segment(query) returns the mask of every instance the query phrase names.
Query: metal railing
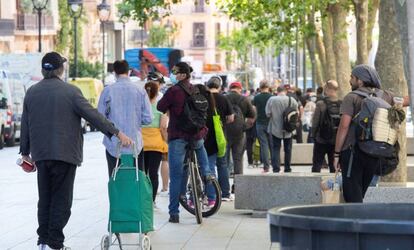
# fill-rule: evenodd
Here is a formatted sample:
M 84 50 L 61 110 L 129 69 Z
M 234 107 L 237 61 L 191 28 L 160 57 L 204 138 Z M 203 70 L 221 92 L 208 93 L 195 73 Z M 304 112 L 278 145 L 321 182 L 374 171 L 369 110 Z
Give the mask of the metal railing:
M 201 39 L 197 39 L 190 41 L 190 47 L 195 48 L 203 48 L 207 47 L 207 40 Z
M 28 14 L 24 13 L 26 14 L 17 14 L 15 19 L 16 21 L 16 30 L 21 30 L 23 31 L 28 30 L 32 31 L 33 30 L 37 30 L 38 28 L 38 15 L 34 14 Z M 44 29 L 50 30 L 54 29 L 54 27 L 53 16 L 44 14 L 42 16 L 41 24 L 41 28 Z

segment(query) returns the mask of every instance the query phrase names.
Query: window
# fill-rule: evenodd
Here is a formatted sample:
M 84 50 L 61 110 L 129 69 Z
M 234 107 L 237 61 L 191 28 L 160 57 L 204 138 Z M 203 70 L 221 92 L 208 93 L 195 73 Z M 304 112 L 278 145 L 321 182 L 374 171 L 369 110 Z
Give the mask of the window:
M 192 46 L 195 47 L 204 47 L 205 45 L 205 23 L 193 23 L 193 41 Z
M 197 12 L 204 12 L 204 0 L 196 0 L 195 3 L 195 7 L 194 11 Z

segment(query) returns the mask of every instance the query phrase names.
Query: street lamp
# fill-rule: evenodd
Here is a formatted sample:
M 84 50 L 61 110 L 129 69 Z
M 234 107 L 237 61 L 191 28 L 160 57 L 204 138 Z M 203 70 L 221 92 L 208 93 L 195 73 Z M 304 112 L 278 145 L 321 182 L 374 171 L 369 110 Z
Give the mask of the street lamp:
M 38 44 L 39 42 L 38 48 L 38 52 L 40 52 L 42 51 L 41 38 L 41 25 L 42 11 L 47 8 L 48 2 L 48 0 L 32 0 L 32 3 L 34 8 L 37 12 L 38 16 L 38 33 L 39 31 L 38 38 Z
M 68 4 L 70 16 L 74 18 L 74 74 L 73 78 L 76 78 L 77 76 L 77 29 L 77 21 L 80 17 L 82 13 L 83 5 L 83 0 L 68 0 Z
M 123 54 L 125 54 L 126 46 L 126 23 L 128 23 L 129 19 L 129 17 L 125 15 L 121 14 L 120 21 L 123 25 Z
M 105 21 L 106 23 L 109 19 L 110 15 L 110 5 L 106 3 L 106 0 L 102 0 L 102 1 L 97 7 L 98 15 L 101 22 L 102 28 L 102 38 L 103 42 L 102 51 L 102 62 L 103 66 L 102 75 L 102 81 L 104 85 L 105 83 Z

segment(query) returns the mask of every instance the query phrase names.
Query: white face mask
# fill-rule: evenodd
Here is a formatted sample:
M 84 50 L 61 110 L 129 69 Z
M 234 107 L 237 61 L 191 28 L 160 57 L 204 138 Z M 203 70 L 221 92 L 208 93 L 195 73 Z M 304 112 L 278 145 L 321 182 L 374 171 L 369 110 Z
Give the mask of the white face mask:
M 309 99 L 313 102 L 316 102 L 317 98 L 316 96 L 313 96 Z

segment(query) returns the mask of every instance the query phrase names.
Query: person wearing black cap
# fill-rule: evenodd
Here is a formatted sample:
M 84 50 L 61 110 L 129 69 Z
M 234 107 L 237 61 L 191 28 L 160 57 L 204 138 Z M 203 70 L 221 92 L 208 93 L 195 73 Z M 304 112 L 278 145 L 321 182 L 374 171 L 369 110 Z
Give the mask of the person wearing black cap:
M 360 150 L 356 143 L 356 130 L 352 125 L 352 119 L 360 112 L 363 98 L 353 91 L 358 90 L 370 95 L 374 94 L 380 97 L 393 106 L 393 96 L 390 92 L 381 90 L 381 82 L 377 72 L 373 67 L 366 65 L 358 65 L 352 70 L 350 82 L 352 91 L 344 97 L 341 107 L 341 118 L 337 133 L 335 146 L 334 161 L 334 165 L 336 169 L 341 169 L 343 173 L 347 173 L 350 166 L 352 170 L 350 176 L 343 174 L 343 191 L 345 202 L 362 202 L 365 194 L 370 183 L 379 164 L 379 159 L 371 157 Z
M 81 118 L 84 118 L 108 137 L 116 136 L 124 146 L 131 145 L 132 140 L 119 131 L 114 125 L 89 104 L 78 88 L 61 80 L 64 70 L 66 59 L 56 52 L 49 52 L 42 58 L 42 73 L 45 78 L 28 89 L 24 100 L 21 124 L 20 153 L 23 159 L 34 162 L 37 168 L 38 191 L 39 195 L 38 208 L 38 243 L 39 249 L 69 249 L 63 245 L 64 239 L 63 229 L 68 222 L 71 212 L 74 180 L 77 166 L 81 165 L 82 159 L 83 135 L 81 125 Z

